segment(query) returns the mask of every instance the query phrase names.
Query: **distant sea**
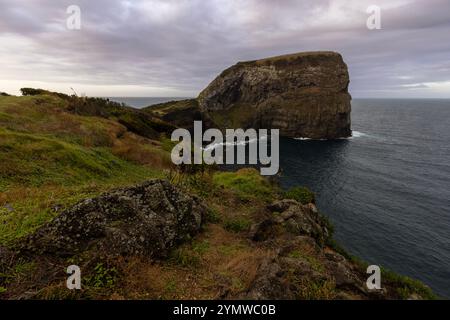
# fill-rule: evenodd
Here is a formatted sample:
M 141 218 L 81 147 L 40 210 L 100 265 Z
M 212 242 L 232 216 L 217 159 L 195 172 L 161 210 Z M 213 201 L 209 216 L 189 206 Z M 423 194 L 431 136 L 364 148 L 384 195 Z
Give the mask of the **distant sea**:
M 156 104 L 162 103 L 174 100 L 179 100 L 188 99 L 190 98 L 176 97 L 172 97 L 174 98 L 168 97 L 109 97 L 110 100 L 118 102 L 127 104 L 129 106 L 137 108 L 143 108 L 151 105 Z
M 322 213 L 328 216 L 335 226 L 335 239 L 350 253 L 362 258 L 371 264 L 379 265 L 422 281 L 443 297 L 450 298 L 450 100 L 429 99 L 425 100 L 381 99 L 356 99 L 352 101 L 352 138 L 330 141 L 299 140 L 284 138 L 280 141 L 281 184 L 285 189 L 297 185 L 305 185 L 317 193 L 317 204 Z M 138 108 L 149 105 L 182 98 L 110 98 Z

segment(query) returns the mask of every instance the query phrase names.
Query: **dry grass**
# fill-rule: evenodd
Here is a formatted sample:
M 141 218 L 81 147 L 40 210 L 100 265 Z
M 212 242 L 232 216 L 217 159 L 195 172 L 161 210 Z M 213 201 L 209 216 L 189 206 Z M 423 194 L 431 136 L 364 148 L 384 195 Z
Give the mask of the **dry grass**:
M 153 262 L 134 258 L 123 265 L 122 274 L 124 274 L 121 284 L 121 292 L 115 294 L 123 298 L 146 299 L 205 299 L 232 298 L 247 290 L 255 278 L 261 261 L 272 255 L 272 251 L 261 249 L 254 249 L 247 241 L 228 232 L 218 225 L 211 224 L 192 243 L 181 246 L 183 254 L 199 254 L 195 267 L 188 264 L 180 265 L 172 259 L 164 262 Z

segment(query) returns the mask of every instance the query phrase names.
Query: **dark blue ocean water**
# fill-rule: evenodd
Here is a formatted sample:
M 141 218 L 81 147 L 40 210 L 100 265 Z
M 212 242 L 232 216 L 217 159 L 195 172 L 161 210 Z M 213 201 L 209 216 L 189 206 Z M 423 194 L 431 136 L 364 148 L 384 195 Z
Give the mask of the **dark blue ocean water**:
M 333 141 L 321 141 L 282 139 L 280 147 L 280 159 L 282 171 L 281 184 L 286 188 L 296 185 L 304 185 L 316 192 L 319 208 L 335 225 L 335 238 L 346 250 L 372 264 L 376 264 L 423 281 L 441 296 L 450 298 L 450 100 L 391 100 L 377 99 L 359 100 L 352 100 L 352 120 L 353 138 Z M 143 98 L 140 104 L 127 102 L 136 107 L 173 100 L 169 98 Z
M 331 219 L 336 228 L 335 238 L 347 251 L 370 262 L 423 281 L 435 290 L 441 296 L 450 297 L 450 100 L 353 100 L 352 105 L 352 126 L 354 138 L 334 141 L 301 141 L 283 138 L 280 149 L 280 162 L 283 169 L 282 186 L 287 187 L 295 185 L 306 185 L 318 194 L 318 208 Z

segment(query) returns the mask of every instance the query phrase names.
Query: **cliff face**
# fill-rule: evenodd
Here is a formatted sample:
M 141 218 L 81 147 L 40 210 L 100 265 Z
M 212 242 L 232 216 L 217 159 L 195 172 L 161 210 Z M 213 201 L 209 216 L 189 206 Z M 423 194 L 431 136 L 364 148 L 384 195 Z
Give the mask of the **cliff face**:
M 201 111 L 207 114 L 219 127 L 234 128 L 238 127 L 269 128 L 279 128 L 281 135 L 291 137 L 324 138 L 328 139 L 351 136 L 350 123 L 351 97 L 348 91 L 349 77 L 347 67 L 340 54 L 333 52 L 306 52 L 246 62 L 240 62 L 224 71 L 205 89 L 200 93 L 198 100 Z

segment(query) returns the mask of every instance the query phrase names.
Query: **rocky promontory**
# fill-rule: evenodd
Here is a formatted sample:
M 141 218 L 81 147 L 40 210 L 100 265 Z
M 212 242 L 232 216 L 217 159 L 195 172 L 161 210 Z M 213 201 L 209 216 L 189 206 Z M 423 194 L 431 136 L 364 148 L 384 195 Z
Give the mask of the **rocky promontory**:
M 196 112 L 219 128 L 253 128 L 280 129 L 281 136 L 294 137 L 304 137 L 316 139 L 331 139 L 351 136 L 350 123 L 351 97 L 348 91 L 349 79 L 348 69 L 340 54 L 333 52 L 304 52 L 252 61 L 240 62 L 225 70 L 202 91 L 196 100 L 189 100 L 185 103 L 181 102 L 171 102 L 146 109 L 160 115 L 164 120 L 171 120 L 174 124 L 184 125 L 185 118 L 177 120 L 176 114 L 180 113 L 176 106 L 189 104 Z

